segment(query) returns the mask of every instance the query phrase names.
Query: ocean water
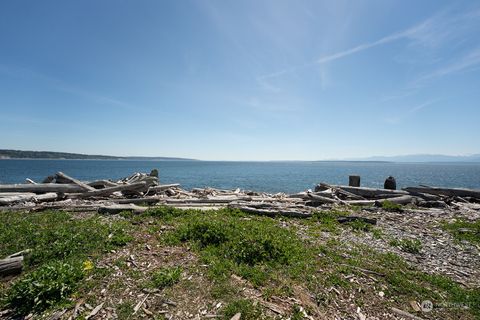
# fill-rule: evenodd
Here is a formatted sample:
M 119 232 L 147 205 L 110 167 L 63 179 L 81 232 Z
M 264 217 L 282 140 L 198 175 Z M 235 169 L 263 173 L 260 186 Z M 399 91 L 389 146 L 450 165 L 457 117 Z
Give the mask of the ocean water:
M 59 171 L 81 180 L 89 181 L 99 179 L 118 179 L 136 172 L 148 172 L 155 167 L 159 170 L 161 183 L 179 183 L 186 189 L 206 186 L 225 189 L 240 189 L 270 192 L 286 192 L 291 193 L 313 188 L 319 182 L 334 184 L 348 184 L 348 175 L 357 174 L 361 176 L 361 186 L 382 187 L 385 178 L 391 175 L 397 179 L 397 187 L 414 186 L 421 184 L 434 186 L 476 188 L 480 190 L 480 163 L 406 163 L 360 162 L 238 162 L 203 161 L 141 161 L 119 160 L 24 160 L 2 159 L 0 163 L 0 183 L 23 183 L 27 177 L 39 183 L 47 176 Z

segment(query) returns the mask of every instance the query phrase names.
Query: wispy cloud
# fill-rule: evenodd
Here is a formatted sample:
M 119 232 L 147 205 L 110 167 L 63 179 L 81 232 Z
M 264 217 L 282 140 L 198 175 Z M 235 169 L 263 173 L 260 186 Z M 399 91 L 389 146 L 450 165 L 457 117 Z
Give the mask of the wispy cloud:
M 396 116 L 390 117 L 384 119 L 387 123 L 396 124 L 400 123 L 401 122 L 407 118 L 417 113 L 423 109 L 439 101 L 437 98 L 436 100 L 432 100 L 416 105 L 405 110 Z
M 79 97 L 90 100 L 95 103 L 105 105 L 122 108 L 128 110 L 138 110 L 138 108 L 130 104 L 108 96 L 106 96 L 74 86 L 60 79 L 26 68 L 22 68 L 14 66 L 9 66 L 0 64 L 0 72 L 9 76 L 12 77 L 37 81 L 44 83 L 56 90 L 72 94 Z
M 459 59 L 455 59 L 448 64 L 437 69 L 432 72 L 425 74 L 418 78 L 415 82 L 416 84 L 420 84 L 426 81 L 441 77 L 460 72 L 465 72 L 470 71 L 476 69 L 480 66 L 480 47 L 471 51 Z
M 424 47 L 434 47 L 449 42 L 452 38 L 459 37 L 462 32 L 469 28 L 469 23 L 478 21 L 480 17 L 480 10 L 474 10 L 468 13 L 454 14 L 449 15 L 445 10 L 437 13 L 423 21 L 411 27 L 385 36 L 376 40 L 362 43 L 347 49 L 323 56 L 313 61 L 301 65 L 291 66 L 275 72 L 257 77 L 257 81 L 265 88 L 273 88 L 280 90 L 271 84 L 272 79 L 303 69 L 326 64 L 376 47 L 403 40 L 408 41 L 408 45 L 416 45 Z M 459 69 L 463 69 L 477 63 L 478 55 L 472 54 L 463 61 L 448 68 L 442 69 L 435 73 L 433 77 L 437 76 L 446 75 Z

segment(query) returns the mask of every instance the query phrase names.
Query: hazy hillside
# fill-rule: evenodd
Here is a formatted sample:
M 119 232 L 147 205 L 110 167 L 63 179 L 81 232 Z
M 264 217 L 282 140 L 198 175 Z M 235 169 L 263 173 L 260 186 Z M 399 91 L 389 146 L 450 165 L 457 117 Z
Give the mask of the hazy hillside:
M 180 158 L 170 157 L 121 157 L 117 156 L 95 155 L 91 155 L 71 153 L 58 152 L 44 151 L 31 151 L 9 150 L 0 149 L 0 159 L 67 159 L 76 159 L 85 160 L 89 159 L 108 160 L 171 160 L 195 160 L 193 159 Z

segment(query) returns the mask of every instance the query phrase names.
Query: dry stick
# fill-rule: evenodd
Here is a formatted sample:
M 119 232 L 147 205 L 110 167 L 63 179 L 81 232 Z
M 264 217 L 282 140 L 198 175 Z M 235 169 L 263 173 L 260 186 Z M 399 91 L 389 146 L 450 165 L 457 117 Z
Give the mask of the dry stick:
M 75 197 L 84 198 L 102 196 L 110 195 L 112 193 L 118 191 L 133 190 L 137 190 L 145 187 L 146 186 L 146 182 L 143 181 L 130 184 L 120 185 L 112 187 L 101 189 L 95 189 L 95 191 L 90 191 L 79 194 L 73 195 L 68 195 Z
M 87 191 L 92 191 L 96 190 L 96 189 L 78 180 L 67 175 L 62 172 L 57 172 L 56 175 L 70 182 L 79 186 Z
M 365 198 L 363 197 L 352 193 L 341 189 L 331 185 L 324 183 L 321 182 L 319 185 L 326 188 L 331 189 L 346 196 L 350 197 L 354 199 L 361 200 L 365 200 Z
M 407 317 L 411 319 L 418 320 L 423 320 L 423 318 L 421 318 L 408 312 L 398 309 L 394 307 L 392 307 L 391 310 L 395 313 L 402 316 Z
M 122 205 L 123 204 L 115 204 L 117 205 L 103 206 L 99 207 L 98 212 L 101 213 L 115 214 L 119 213 L 123 211 L 131 211 L 135 213 L 141 213 L 147 210 L 149 208 L 145 207 L 142 207 L 131 204 L 130 205 L 126 204 Z
M 149 188 L 149 191 L 163 191 L 173 187 L 180 187 L 180 184 L 164 184 L 166 185 L 161 185 L 153 186 Z

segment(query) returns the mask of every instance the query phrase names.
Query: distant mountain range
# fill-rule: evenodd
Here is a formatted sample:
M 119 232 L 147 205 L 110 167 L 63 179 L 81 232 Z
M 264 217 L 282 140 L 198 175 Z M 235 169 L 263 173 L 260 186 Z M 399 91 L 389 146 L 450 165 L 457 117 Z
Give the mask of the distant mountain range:
M 162 160 L 166 161 L 171 160 L 196 160 L 194 159 L 183 158 L 173 157 L 143 157 L 131 156 L 123 157 L 117 156 L 95 155 L 91 155 L 71 153 L 58 152 L 44 151 L 30 151 L 10 150 L 0 149 L 0 159 L 49 159 L 92 160 Z
M 377 161 L 400 162 L 480 162 L 480 154 L 454 156 L 454 155 L 428 154 L 414 154 L 412 155 L 388 156 L 375 156 L 363 158 L 349 159 L 356 161 Z

